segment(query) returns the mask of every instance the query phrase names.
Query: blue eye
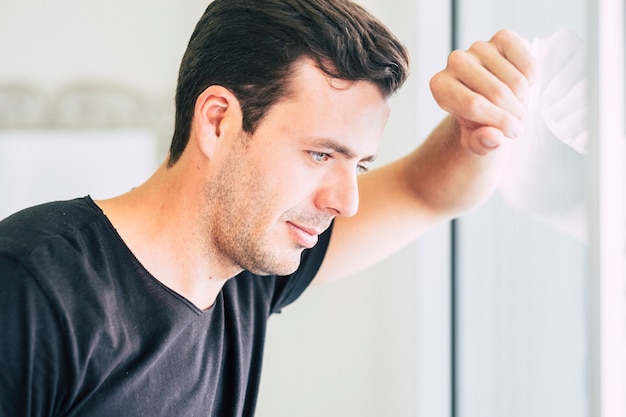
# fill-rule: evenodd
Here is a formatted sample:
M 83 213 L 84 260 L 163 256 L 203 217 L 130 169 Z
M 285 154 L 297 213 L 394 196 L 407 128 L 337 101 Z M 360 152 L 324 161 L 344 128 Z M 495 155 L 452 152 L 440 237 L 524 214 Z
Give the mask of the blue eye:
M 312 152 L 309 152 L 313 160 L 317 162 L 324 162 L 330 159 L 330 155 L 328 153 L 318 152 L 310 151 Z

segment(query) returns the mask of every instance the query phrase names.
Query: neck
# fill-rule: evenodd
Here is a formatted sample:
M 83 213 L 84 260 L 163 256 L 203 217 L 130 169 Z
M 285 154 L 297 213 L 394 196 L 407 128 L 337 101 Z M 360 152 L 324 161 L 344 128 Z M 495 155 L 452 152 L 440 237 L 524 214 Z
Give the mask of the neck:
M 176 166 L 169 168 L 165 162 L 147 182 L 125 194 L 108 200 L 96 201 L 114 226 L 126 244 L 143 266 L 160 282 L 187 299 L 201 309 L 209 308 L 227 281 L 242 269 L 225 262 L 221 262 L 208 245 L 207 233 L 202 228 L 203 197 L 200 191 L 204 188 L 193 183 L 193 179 L 178 172 Z

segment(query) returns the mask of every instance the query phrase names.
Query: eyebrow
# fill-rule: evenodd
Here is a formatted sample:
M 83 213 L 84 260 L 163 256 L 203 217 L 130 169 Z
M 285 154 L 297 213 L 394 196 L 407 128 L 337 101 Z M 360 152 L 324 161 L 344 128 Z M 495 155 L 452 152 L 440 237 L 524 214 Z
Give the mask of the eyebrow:
M 348 159 L 355 159 L 357 156 L 356 152 L 332 139 L 322 138 L 314 138 L 313 141 L 314 145 L 324 148 L 331 149 L 335 152 L 340 154 L 344 156 Z M 373 154 L 360 159 L 361 162 L 372 162 L 376 159 L 377 155 Z

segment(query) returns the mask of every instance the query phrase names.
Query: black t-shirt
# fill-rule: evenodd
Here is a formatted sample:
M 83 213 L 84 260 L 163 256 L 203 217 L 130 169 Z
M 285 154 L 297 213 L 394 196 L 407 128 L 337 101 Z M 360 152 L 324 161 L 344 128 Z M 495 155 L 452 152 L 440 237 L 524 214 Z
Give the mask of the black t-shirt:
M 131 253 L 102 212 L 90 198 L 50 203 L 25 210 L 0 222 L 0 369 L 0 416 L 81 416 L 88 417 L 139 416 L 253 416 L 260 378 L 263 345 L 268 317 L 297 298 L 308 285 L 318 270 L 328 245 L 330 230 L 322 235 L 317 246 L 304 252 L 299 270 L 290 277 L 257 276 L 245 271 L 227 282 L 212 308 L 203 311 L 163 285 L 148 273 Z

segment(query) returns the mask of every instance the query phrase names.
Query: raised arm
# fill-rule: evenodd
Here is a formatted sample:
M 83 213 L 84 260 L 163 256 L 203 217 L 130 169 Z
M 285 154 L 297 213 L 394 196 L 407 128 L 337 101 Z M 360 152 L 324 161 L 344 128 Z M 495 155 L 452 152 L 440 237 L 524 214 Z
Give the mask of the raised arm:
M 526 98 L 534 70 L 534 64 L 527 41 L 511 31 L 503 30 L 495 34 L 489 42 L 476 42 L 466 51 L 455 51 L 450 54 L 446 68 L 431 79 L 431 90 L 438 104 L 450 113 L 418 148 L 399 160 L 381 168 L 360 176 L 358 181 L 360 205 L 357 214 L 352 217 L 340 217 L 336 219 L 327 255 L 314 282 L 324 282 L 346 276 L 373 264 L 402 248 L 438 222 L 449 220 L 478 205 L 491 195 L 497 184 L 500 163 L 505 160 L 506 142 L 521 136 Z

